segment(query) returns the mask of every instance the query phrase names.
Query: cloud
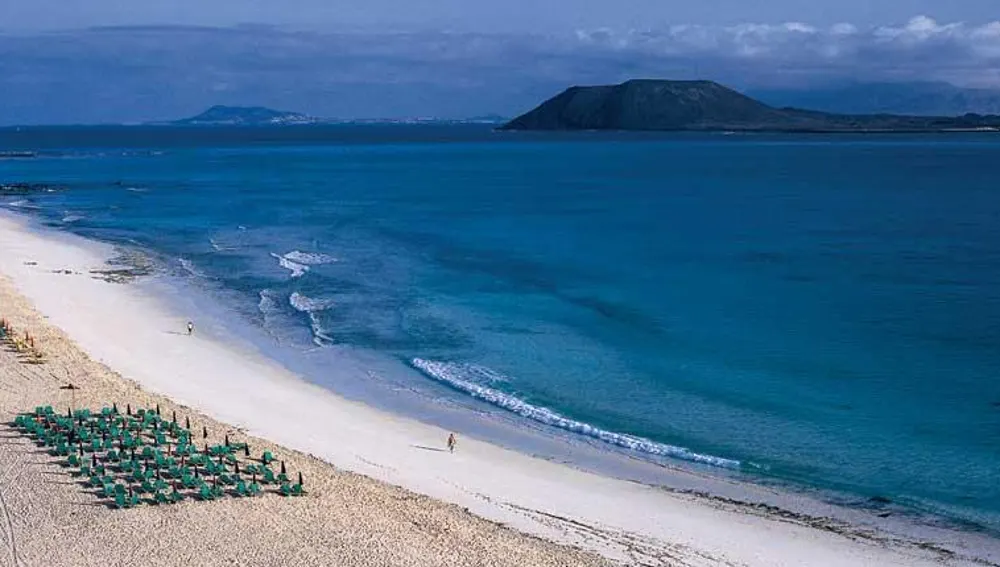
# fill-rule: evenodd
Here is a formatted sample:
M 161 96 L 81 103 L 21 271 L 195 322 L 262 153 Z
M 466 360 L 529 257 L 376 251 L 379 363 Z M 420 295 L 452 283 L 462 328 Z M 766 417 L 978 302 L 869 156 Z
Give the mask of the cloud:
M 629 30 L 615 33 L 605 30 L 576 32 L 577 40 L 592 49 L 661 58 L 665 61 L 687 60 L 724 67 L 740 64 L 746 68 L 740 80 L 757 82 L 782 81 L 794 77 L 830 78 L 837 77 L 871 80 L 914 79 L 940 79 L 965 84 L 1000 86 L 997 73 L 1000 68 L 1000 21 L 972 27 L 962 23 L 941 24 L 926 16 L 919 16 L 900 26 L 880 26 L 863 30 L 849 23 L 842 23 L 823 29 L 798 22 L 775 24 L 743 24 L 725 27 L 677 26 L 664 30 Z
M 846 22 L 823 28 L 800 22 L 722 26 L 676 25 L 653 29 L 588 28 L 567 34 L 499 34 L 428 31 L 378 31 L 304 32 L 254 24 L 225 28 L 160 26 L 103 28 L 34 34 L 0 34 L 0 123 L 73 122 L 116 122 L 172 118 L 197 112 L 211 104 L 261 104 L 334 117 L 385 116 L 463 116 L 490 112 L 517 113 L 571 84 L 610 83 L 634 77 L 709 78 L 739 87 L 795 86 L 850 80 L 866 81 L 943 80 L 962 85 L 1000 87 L 1000 21 L 979 25 L 942 23 L 921 15 L 901 25 L 863 28 Z

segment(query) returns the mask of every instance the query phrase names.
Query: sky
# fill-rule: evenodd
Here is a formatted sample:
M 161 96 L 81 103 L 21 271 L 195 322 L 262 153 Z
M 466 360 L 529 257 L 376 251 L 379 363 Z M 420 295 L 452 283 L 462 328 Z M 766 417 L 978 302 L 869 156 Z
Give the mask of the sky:
M 128 122 L 171 119 L 191 115 L 213 104 L 262 105 L 337 118 L 434 116 L 451 118 L 494 113 L 512 116 L 571 85 L 620 82 L 629 78 L 713 79 L 738 88 L 810 88 L 847 82 L 945 81 L 964 87 L 1000 88 L 1000 9 L 995 0 L 811 0 L 684 0 L 503 0 L 367 0 L 361 3 L 332 0 L 30 0 L 0 0 L 0 124 Z
M 1 0 L 0 5 L 0 28 L 20 30 L 46 30 L 96 26 L 150 25 L 186 25 L 227 26 L 244 23 L 318 27 L 341 26 L 399 27 L 420 29 L 489 32 L 558 32 L 583 27 L 657 27 L 684 24 L 717 25 L 760 23 L 804 22 L 821 27 L 845 22 L 864 27 L 904 22 L 921 14 L 943 21 L 985 22 L 1000 17 L 1000 8 L 995 0 L 682 0 L 371 0 L 348 2 L 333 0 L 117 0 Z

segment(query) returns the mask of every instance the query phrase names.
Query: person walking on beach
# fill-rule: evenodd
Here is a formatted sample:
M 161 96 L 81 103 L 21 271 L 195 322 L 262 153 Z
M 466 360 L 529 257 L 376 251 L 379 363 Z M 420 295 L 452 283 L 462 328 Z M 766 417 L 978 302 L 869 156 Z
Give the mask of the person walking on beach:
M 194 327 L 193 322 L 189 321 L 187 324 L 187 333 L 189 336 L 193 334 Z
M 456 438 L 454 433 L 450 433 L 447 440 L 447 444 L 449 451 L 453 453 L 457 442 Z

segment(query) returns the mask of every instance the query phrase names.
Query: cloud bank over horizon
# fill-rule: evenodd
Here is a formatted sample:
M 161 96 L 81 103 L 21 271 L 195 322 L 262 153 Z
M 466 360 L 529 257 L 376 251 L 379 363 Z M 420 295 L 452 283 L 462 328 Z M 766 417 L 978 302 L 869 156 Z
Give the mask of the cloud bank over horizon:
M 616 83 L 631 78 L 712 79 L 737 88 L 804 87 L 851 82 L 945 81 L 964 87 L 1000 88 L 1000 20 L 983 24 L 941 23 L 923 15 L 899 25 L 863 27 L 847 23 L 818 27 L 799 22 L 723 25 L 675 25 L 658 28 L 581 28 L 572 33 L 549 34 L 424 31 L 298 31 L 274 26 L 196 27 L 166 26 L 112 27 L 41 33 L 0 33 L 0 124 L 125 122 L 170 119 L 196 113 L 213 104 L 263 105 L 340 118 L 421 116 L 460 117 L 490 113 L 517 114 L 572 84 Z

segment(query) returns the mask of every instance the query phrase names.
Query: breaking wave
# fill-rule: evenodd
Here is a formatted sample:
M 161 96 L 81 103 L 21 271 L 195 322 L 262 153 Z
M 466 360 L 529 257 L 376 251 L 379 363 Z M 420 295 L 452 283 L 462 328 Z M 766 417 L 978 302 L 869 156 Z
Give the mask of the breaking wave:
M 294 279 L 299 278 L 309 271 L 309 266 L 299 263 L 289 259 L 284 256 L 273 253 L 271 253 L 271 256 L 278 260 L 280 266 L 290 271 L 290 277 Z
M 314 343 L 318 346 L 323 346 L 335 341 L 326 331 L 323 327 L 317 313 L 333 306 L 333 301 L 326 299 L 314 299 L 294 291 L 289 297 L 289 304 L 298 311 L 307 314 L 309 319 Z
M 320 253 L 311 253 L 294 250 L 283 255 L 271 253 L 271 256 L 278 260 L 280 266 L 291 272 L 291 278 L 300 278 L 310 270 L 310 266 L 313 266 L 332 263 L 337 261 L 335 257 Z
M 184 271 L 193 276 L 200 277 L 207 277 L 205 273 L 196 268 L 194 264 L 189 260 L 185 258 L 177 258 L 178 262 Z
M 328 299 L 321 299 L 311 298 L 297 292 L 293 292 L 289 297 L 289 302 L 292 307 L 301 312 L 310 313 L 327 309 L 333 306 L 333 301 Z
M 321 253 L 312 253 L 295 250 L 284 255 L 283 257 L 288 260 L 303 265 L 319 265 L 332 263 L 337 261 L 337 259 L 329 255 Z
M 23 209 L 40 209 L 40 207 L 24 199 L 18 199 L 4 204 L 8 207 Z
M 651 455 L 680 459 L 691 462 L 729 469 L 740 469 L 740 461 L 694 452 L 688 449 L 657 442 L 637 436 L 605 430 L 595 426 L 566 417 L 548 408 L 534 405 L 511 395 L 475 382 L 483 376 L 477 375 L 484 367 L 454 363 L 433 361 L 416 358 L 410 362 L 413 366 L 429 377 L 454 389 L 537 422 L 596 439 L 615 446 Z M 489 374 L 499 374 L 486 368 Z
M 274 299 L 275 292 L 269 289 L 264 289 L 259 292 L 259 297 L 258 308 L 261 314 L 265 317 L 278 311 L 278 302 Z
M 235 250 L 236 247 L 220 245 L 214 238 L 209 238 L 209 242 L 212 248 L 216 251 L 222 251 Z

